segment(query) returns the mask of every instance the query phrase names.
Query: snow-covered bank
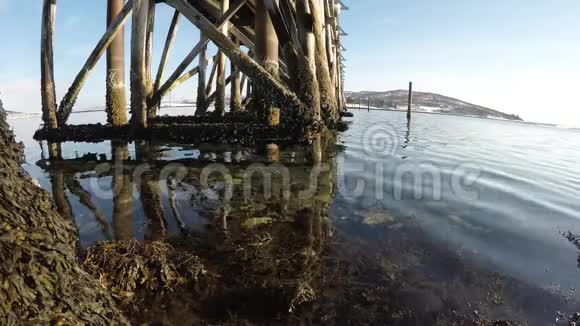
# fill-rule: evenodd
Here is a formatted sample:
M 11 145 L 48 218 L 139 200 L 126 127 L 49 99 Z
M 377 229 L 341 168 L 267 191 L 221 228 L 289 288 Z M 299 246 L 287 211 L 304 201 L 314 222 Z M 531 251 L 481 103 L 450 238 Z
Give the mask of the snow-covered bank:
M 27 118 L 36 117 L 40 115 L 41 114 L 33 113 L 16 113 L 10 112 L 7 114 L 7 118 L 8 120 L 19 119 L 23 119 Z

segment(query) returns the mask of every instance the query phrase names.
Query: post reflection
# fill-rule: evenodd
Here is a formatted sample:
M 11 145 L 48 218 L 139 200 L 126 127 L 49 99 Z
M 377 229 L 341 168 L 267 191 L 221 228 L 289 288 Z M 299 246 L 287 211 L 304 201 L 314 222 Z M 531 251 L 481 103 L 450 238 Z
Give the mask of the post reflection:
M 114 195 L 113 198 L 113 226 L 116 240 L 120 241 L 125 240 L 129 240 L 135 238 L 134 226 L 133 189 L 130 172 L 124 169 L 124 162 L 129 159 L 129 148 L 127 142 L 120 142 L 112 141 L 111 146 L 111 150 L 113 162 L 113 168 L 112 187 Z

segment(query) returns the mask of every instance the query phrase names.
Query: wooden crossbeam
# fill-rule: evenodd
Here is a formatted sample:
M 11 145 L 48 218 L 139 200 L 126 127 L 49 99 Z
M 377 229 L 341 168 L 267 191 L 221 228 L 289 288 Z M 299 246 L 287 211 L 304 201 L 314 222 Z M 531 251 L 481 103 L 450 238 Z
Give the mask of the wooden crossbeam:
M 94 68 L 100 58 L 118 33 L 124 25 L 130 14 L 133 8 L 133 0 L 128 0 L 121 12 L 117 16 L 105 32 L 78 74 L 61 102 L 57 113 L 58 125 L 61 126 L 65 125 L 69 117 L 73 107 L 84 84 L 89 74 Z
M 180 77 L 197 56 L 200 52 L 207 44 L 209 42 L 209 38 L 203 36 L 197 44 L 183 60 L 173 73 L 169 79 L 164 83 L 152 98 L 152 104 L 160 103 L 161 98 L 158 96 L 161 94 L 167 93 L 167 89 L 171 88 L 172 84 Z M 210 22 L 209 22 L 214 28 L 218 29 L 224 26 L 239 10 L 246 2 L 248 0 L 238 0 L 235 4 L 230 7 L 218 21 L 215 26 Z M 199 15 L 201 16 L 201 12 Z
M 200 71 L 200 67 L 196 65 L 196 67 L 192 69 L 185 73 L 177 79 L 175 83 L 165 92 L 167 93 L 160 94 L 161 98 L 165 96 L 168 92 L 170 92 L 178 86 L 185 82 L 196 75 Z M 208 64 L 212 64 L 217 57 L 218 56 L 215 56 L 208 60 Z
M 186 0 L 166 0 L 167 3 L 177 9 L 219 47 L 233 63 L 240 67 L 240 70 L 255 81 L 260 83 L 271 90 L 266 95 L 273 105 L 286 109 L 297 110 L 300 115 L 305 116 L 307 110 L 306 107 L 293 92 L 287 89 L 277 78 L 273 76 L 263 67 L 245 53 L 240 50 L 227 36 L 221 34 L 214 24 L 210 21 Z

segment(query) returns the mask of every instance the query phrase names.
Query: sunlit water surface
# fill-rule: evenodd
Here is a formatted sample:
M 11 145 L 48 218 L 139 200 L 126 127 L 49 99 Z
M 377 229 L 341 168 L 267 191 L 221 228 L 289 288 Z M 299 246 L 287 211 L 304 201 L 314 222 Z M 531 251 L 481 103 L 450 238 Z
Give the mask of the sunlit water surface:
M 518 314 L 532 323 L 545 324 L 553 322 L 557 309 L 566 303 L 575 306 L 580 298 L 580 273 L 577 260 L 578 250 L 563 237 L 562 232 L 572 231 L 580 235 L 580 131 L 552 127 L 463 117 L 417 114 L 409 125 L 403 113 L 374 111 L 354 111 L 350 129 L 338 136 L 336 154 L 331 156 L 336 188 L 326 195 L 330 204 L 329 218 L 334 227 L 347 237 L 371 243 L 379 251 L 386 249 L 409 220 L 420 229 L 421 239 L 409 239 L 418 243 L 428 238 L 431 248 L 422 248 L 422 255 L 437 254 L 441 249 L 482 269 L 492 271 L 513 282 L 538 290 L 546 296 L 527 298 L 537 304 L 522 304 Z M 66 192 L 79 233 L 82 246 L 88 246 L 98 241 L 123 237 L 157 238 L 141 202 L 134 199 L 132 216 L 128 223 L 115 225 L 113 202 L 111 198 L 111 177 L 94 178 L 95 171 L 74 172 L 71 168 L 71 174 L 90 195 L 97 212 L 81 202 L 77 193 Z M 162 208 L 166 217 L 165 234 L 174 234 L 184 227 L 202 230 L 208 222 L 207 211 L 213 208 L 188 196 L 169 194 L 166 181 L 160 181 Z M 204 155 L 212 149 L 201 150 L 183 145 L 155 144 L 156 160 L 177 160 L 233 163 L 265 160 L 252 149 L 242 149 L 225 154 L 216 148 L 216 154 Z M 40 117 L 10 121 L 19 140 L 26 145 L 26 169 L 49 193 L 55 189 L 45 165 L 41 164 L 41 146 L 31 138 L 40 121 Z M 100 144 L 62 143 L 63 159 L 74 159 L 93 152 L 96 160 L 111 159 L 111 143 L 105 142 Z M 453 282 L 453 276 L 445 275 L 446 270 L 418 264 L 416 268 L 422 279 L 430 279 L 434 282 Z M 71 123 L 92 123 L 104 120 L 104 112 L 71 115 Z M 282 150 L 280 163 L 303 162 L 300 150 L 291 148 Z M 169 114 L 187 114 L 192 108 L 166 109 Z M 489 299 L 499 306 L 513 294 L 505 293 L 501 300 Z M 129 155 L 133 160 L 136 155 L 135 144 L 129 144 Z M 511 317 L 508 313 L 498 308 L 498 317 Z M 141 188 L 135 185 L 133 195 L 137 198 Z M 489 297 L 497 295 L 490 290 Z

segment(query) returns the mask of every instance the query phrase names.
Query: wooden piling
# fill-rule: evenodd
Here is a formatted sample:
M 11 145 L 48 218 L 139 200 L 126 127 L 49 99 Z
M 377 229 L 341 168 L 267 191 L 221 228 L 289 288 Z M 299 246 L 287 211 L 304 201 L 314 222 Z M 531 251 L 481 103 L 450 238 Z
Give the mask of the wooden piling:
M 323 29 L 323 22 L 322 18 L 323 12 L 320 5 L 320 0 L 309 0 L 309 6 L 313 27 L 313 33 L 315 37 L 315 58 L 317 79 L 319 87 L 321 107 L 321 112 L 324 119 L 328 124 L 335 124 L 338 120 L 338 116 L 336 92 L 334 83 L 332 82 L 326 49 L 326 44 Z
M 207 59 L 207 45 L 205 45 L 200 52 L 199 57 L 199 68 L 198 79 L 197 92 L 196 111 L 195 115 L 198 116 L 202 115 L 206 112 L 207 108 L 206 99 L 207 101 L 206 84 L 207 68 L 208 64 Z M 203 38 L 203 32 L 200 32 L 200 39 Z
M 240 71 L 238 67 L 232 61 L 231 66 L 231 84 L 230 107 L 231 112 L 241 112 L 243 107 L 242 108 L 241 89 L 242 84 Z M 239 41 L 233 37 L 233 41 L 239 46 Z
M 255 49 L 255 57 L 260 64 L 275 78 L 279 78 L 279 41 L 271 19 L 266 7 L 264 0 L 256 0 L 255 25 L 255 32 L 256 36 Z M 256 108 L 264 123 L 271 126 L 279 124 L 279 109 L 274 107 L 264 97 L 262 93 L 269 91 L 258 87 L 254 87 L 254 96 Z
M 411 82 L 409 82 L 408 102 L 407 119 L 411 120 L 411 114 L 413 98 L 413 83 Z
M 128 120 L 127 115 L 127 105 L 125 79 L 125 61 L 124 38 L 124 28 L 121 28 L 109 45 L 107 52 L 107 65 L 106 88 L 106 102 L 107 122 L 115 126 L 119 126 L 127 124 Z M 112 26 L 116 18 L 122 10 L 124 5 L 124 0 L 108 0 L 107 21 L 107 28 Z
M 42 116 L 45 127 L 53 129 L 58 127 L 58 123 L 56 113 L 56 100 L 54 76 L 53 57 L 54 35 L 56 8 L 56 0 L 44 0 L 43 6 L 41 28 L 41 92 Z
M 298 68 L 299 92 L 302 96 L 309 110 L 313 120 L 320 120 L 321 116 L 321 112 L 320 93 L 316 76 L 316 61 L 315 56 L 316 48 L 315 35 L 314 37 L 312 22 L 308 0 L 298 0 L 296 3 L 296 9 L 298 32 L 302 50 L 299 56 Z
M 147 33 L 148 9 L 148 0 L 134 0 L 133 5 L 132 35 L 131 46 L 131 74 L 130 78 L 131 86 L 131 103 L 132 123 L 134 126 L 143 128 L 147 127 L 147 99 L 148 93 L 146 81 L 147 81 L 146 62 L 145 52 Z
M 155 16 L 156 0 L 148 0 L 147 21 L 146 33 L 145 50 L 145 74 L 146 78 L 145 82 L 147 94 L 147 114 L 148 118 L 152 118 L 156 117 L 158 108 L 157 102 L 153 104 L 151 100 L 154 94 L 153 81 L 152 63 L 153 55 L 153 48 L 154 28 Z
M 85 82 L 89 74 L 94 68 L 98 61 L 115 37 L 121 30 L 130 13 L 133 9 L 134 0 L 128 0 L 122 10 L 117 16 L 107 30 L 103 35 L 93 50 L 91 54 L 87 59 L 84 65 L 76 77 L 60 104 L 57 114 L 57 118 L 59 127 L 65 125 L 68 118 L 77 99 L 81 89 Z
M 221 50 L 218 55 L 217 62 L 217 72 L 216 91 L 215 114 L 222 116 L 225 114 L 225 96 L 226 64 L 226 56 Z M 221 0 L 220 4 L 221 14 L 224 15 L 229 8 L 229 0 Z M 229 28 L 229 23 L 226 22 L 220 29 L 220 32 L 227 37 Z

